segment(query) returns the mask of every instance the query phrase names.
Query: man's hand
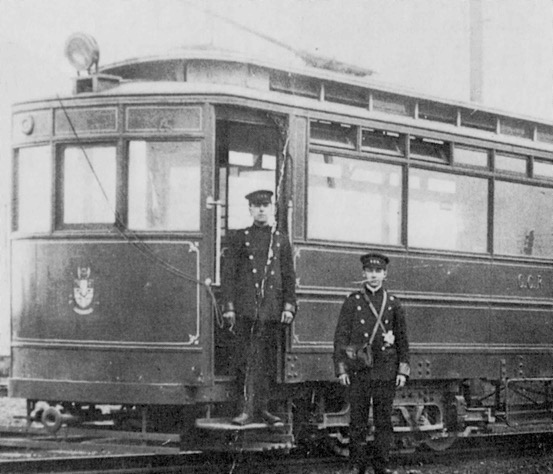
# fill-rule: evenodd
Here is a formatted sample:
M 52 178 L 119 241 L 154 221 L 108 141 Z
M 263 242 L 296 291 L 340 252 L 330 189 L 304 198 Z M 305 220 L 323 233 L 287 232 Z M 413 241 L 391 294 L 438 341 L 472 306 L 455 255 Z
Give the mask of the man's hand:
M 341 385 L 346 386 L 350 385 L 350 381 L 349 377 L 347 373 L 343 373 L 345 374 L 341 374 L 338 378 Z
M 397 388 L 401 388 L 405 386 L 406 382 L 406 376 L 401 374 L 396 376 L 396 386 Z
M 227 320 L 227 322 L 231 328 L 234 327 L 236 320 L 236 313 L 233 311 L 227 311 L 223 313 L 223 317 L 226 322 Z
M 294 316 L 292 312 L 286 310 L 281 313 L 281 322 L 285 324 L 290 324 L 292 321 Z

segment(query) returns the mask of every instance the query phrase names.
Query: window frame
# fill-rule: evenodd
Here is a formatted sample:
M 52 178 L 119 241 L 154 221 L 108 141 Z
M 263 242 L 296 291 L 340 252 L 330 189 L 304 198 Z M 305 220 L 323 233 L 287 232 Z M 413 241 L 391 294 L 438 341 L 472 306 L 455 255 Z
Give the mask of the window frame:
M 126 230 L 131 233 L 139 235 L 160 235 L 164 234 L 179 235 L 196 235 L 202 233 L 202 198 L 203 194 L 201 184 L 204 171 L 204 162 L 203 158 L 204 150 L 204 141 L 203 137 L 178 136 L 152 136 L 138 135 L 140 136 L 126 137 L 122 146 L 120 180 L 118 180 L 118 212 Z M 160 143 L 197 143 L 199 147 L 199 169 L 200 175 L 199 198 L 199 225 L 198 229 L 189 230 L 159 229 L 134 229 L 129 226 L 129 211 L 130 161 L 131 163 L 130 148 L 131 142 L 139 142 L 141 141 L 149 143 L 153 142 Z
M 116 232 L 118 227 L 124 223 L 121 218 L 122 212 L 121 186 L 122 180 L 122 166 L 120 141 L 115 139 L 100 139 L 96 140 L 87 140 L 86 142 L 64 141 L 60 141 L 55 144 L 55 178 L 54 231 L 83 231 Z M 112 147 L 115 151 L 115 197 L 113 222 L 97 223 L 64 223 L 64 204 L 65 200 L 64 189 L 65 180 L 64 165 L 64 153 L 67 148 L 75 148 L 81 151 L 89 147 L 103 147 L 107 148 Z

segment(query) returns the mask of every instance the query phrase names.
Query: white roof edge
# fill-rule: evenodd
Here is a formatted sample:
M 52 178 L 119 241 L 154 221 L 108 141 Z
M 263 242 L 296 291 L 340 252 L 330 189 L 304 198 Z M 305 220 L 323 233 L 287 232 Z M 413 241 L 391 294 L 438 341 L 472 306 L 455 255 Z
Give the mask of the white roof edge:
M 374 89 L 384 92 L 403 96 L 418 100 L 425 100 L 470 110 L 479 111 L 534 123 L 553 125 L 553 122 L 549 122 L 543 118 L 529 116 L 509 111 L 486 106 L 479 103 L 447 99 L 447 98 L 420 93 L 412 89 L 403 88 L 399 86 L 381 82 L 368 78 L 357 78 L 349 75 L 308 66 L 292 66 L 234 52 L 214 50 L 191 49 L 162 56 L 152 56 L 130 59 L 102 67 L 99 71 L 109 73 L 111 69 L 141 63 L 159 61 L 180 60 L 184 61 L 192 59 L 201 60 L 213 60 L 242 63 L 310 77 L 368 89 Z

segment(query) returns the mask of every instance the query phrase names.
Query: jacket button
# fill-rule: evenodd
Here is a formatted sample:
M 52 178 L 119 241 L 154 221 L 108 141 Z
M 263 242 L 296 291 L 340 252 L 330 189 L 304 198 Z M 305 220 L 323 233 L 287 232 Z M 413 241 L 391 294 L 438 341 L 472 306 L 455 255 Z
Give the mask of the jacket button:
M 369 334 L 368 333 L 364 333 L 364 336 L 368 338 L 369 336 Z
M 253 255 L 249 255 L 249 259 L 252 260 L 254 259 L 254 256 Z
M 361 311 L 362 309 L 361 305 L 360 307 L 359 305 L 357 308 L 358 311 Z
M 259 288 L 259 284 L 257 283 L 255 283 L 255 287 L 258 288 Z
M 275 273 L 275 272 L 273 269 L 271 272 L 271 275 L 274 275 Z
M 385 320 L 385 324 L 388 324 L 389 322 L 389 320 Z
M 365 320 L 363 319 L 360 320 L 361 324 L 365 324 Z
M 247 229 L 245 232 L 245 235 L 248 235 L 249 233 L 249 232 Z
M 250 244 L 247 240 L 245 243 L 246 246 L 250 246 Z
M 257 273 L 257 269 L 254 268 L 252 271 L 252 273 L 255 273 L 253 274 Z
M 360 295 L 357 294 L 356 297 L 356 299 L 360 299 Z
M 390 306 L 389 305 L 388 310 L 391 310 L 393 308 Z

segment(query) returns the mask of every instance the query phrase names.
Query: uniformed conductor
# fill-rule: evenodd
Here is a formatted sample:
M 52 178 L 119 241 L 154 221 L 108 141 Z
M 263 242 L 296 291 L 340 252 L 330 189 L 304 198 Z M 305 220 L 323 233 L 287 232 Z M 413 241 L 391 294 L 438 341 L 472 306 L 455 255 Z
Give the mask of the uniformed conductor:
M 389 453 L 393 436 L 393 429 L 391 416 L 396 387 L 400 388 L 404 386 L 409 375 L 409 348 L 404 311 L 398 298 L 383 288 L 383 283 L 387 275 L 388 257 L 380 253 L 372 252 L 361 257 L 364 280 L 362 288 L 348 296 L 341 309 L 335 333 L 334 344 L 335 373 L 342 385 L 349 386 L 350 398 L 350 459 L 354 472 L 364 473 L 371 458 L 375 474 L 393 473 L 389 468 Z M 374 449 L 370 457 L 366 445 L 366 440 L 371 399 L 373 404 L 374 434 Z
M 243 425 L 259 420 L 271 424 L 280 423 L 280 419 L 269 411 L 269 403 L 271 384 L 276 372 L 276 350 L 281 338 L 282 326 L 290 324 L 294 318 L 296 309 L 295 276 L 291 247 L 286 235 L 270 226 L 273 215 L 272 191 L 259 190 L 246 195 L 253 223 L 250 227 L 237 231 L 232 237 L 224 260 L 222 284 L 223 316 L 236 333 L 235 368 L 240 396 L 239 405 L 239 414 L 232 420 L 234 424 Z

